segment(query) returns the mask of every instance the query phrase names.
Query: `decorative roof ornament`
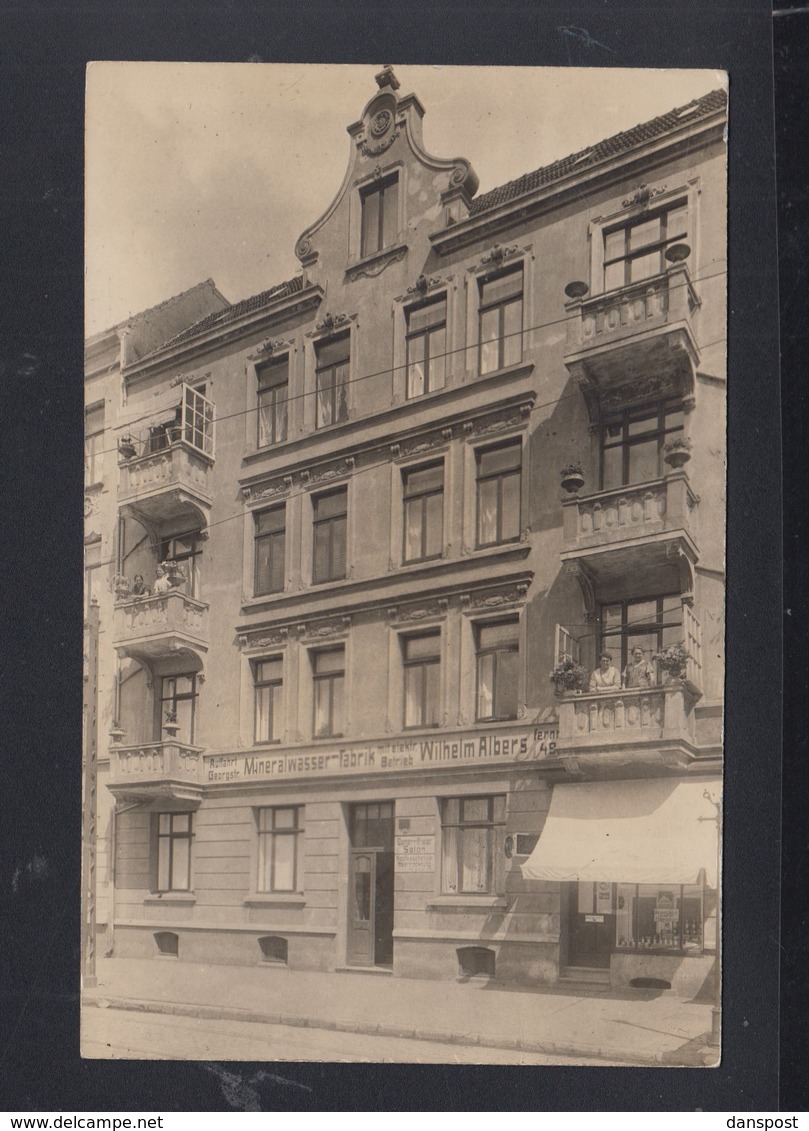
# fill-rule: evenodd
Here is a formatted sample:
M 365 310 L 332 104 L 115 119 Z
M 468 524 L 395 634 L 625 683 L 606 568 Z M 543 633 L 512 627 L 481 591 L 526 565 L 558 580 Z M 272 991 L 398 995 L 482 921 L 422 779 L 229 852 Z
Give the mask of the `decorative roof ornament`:
M 400 83 L 396 77 L 391 65 L 386 64 L 381 71 L 374 77 L 379 89 L 389 88 L 394 92 L 400 88 Z
M 491 265 L 498 268 L 505 260 L 519 253 L 521 249 L 516 245 L 505 247 L 496 242 L 490 252 L 483 256 L 480 261 L 481 266 Z
M 424 297 L 430 289 L 443 283 L 445 280 L 438 276 L 433 276 L 427 277 L 422 272 L 418 277 L 415 283 L 407 288 L 406 294 L 419 294 Z
M 316 331 L 331 332 L 345 323 L 349 321 L 349 316 L 345 314 L 341 314 L 333 315 L 328 311 L 322 320 L 316 324 Z
M 642 210 L 648 208 L 652 199 L 662 194 L 667 190 L 665 185 L 659 188 L 653 188 L 644 182 L 639 185 L 632 196 L 622 201 L 623 208 L 638 207 Z

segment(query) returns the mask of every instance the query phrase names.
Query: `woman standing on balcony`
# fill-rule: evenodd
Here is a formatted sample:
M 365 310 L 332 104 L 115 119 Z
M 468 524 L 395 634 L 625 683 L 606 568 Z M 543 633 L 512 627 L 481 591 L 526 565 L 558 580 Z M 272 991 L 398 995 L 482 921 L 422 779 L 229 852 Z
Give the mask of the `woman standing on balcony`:
M 628 689 L 639 688 L 647 688 L 655 684 L 655 670 L 652 664 L 644 659 L 644 651 L 642 647 L 636 645 L 632 650 L 632 656 L 624 671 L 624 687 Z
M 607 692 L 621 689 L 621 680 L 619 670 L 612 665 L 612 655 L 607 652 L 602 652 L 599 658 L 599 667 L 592 672 L 589 685 L 590 692 Z

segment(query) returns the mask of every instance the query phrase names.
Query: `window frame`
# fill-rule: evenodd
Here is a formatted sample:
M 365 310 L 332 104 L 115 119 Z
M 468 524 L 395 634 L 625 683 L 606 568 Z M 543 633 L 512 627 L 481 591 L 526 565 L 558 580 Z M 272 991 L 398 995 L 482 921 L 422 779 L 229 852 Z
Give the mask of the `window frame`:
M 318 340 L 314 345 L 315 359 L 315 429 L 319 430 L 343 423 L 349 420 L 348 393 L 350 381 L 351 346 L 351 333 L 347 332 Z M 320 360 L 328 347 L 339 345 L 345 343 L 345 355 L 326 362 Z M 321 423 L 320 418 L 321 395 L 328 391 L 329 409 L 329 419 Z M 341 404 L 337 396 L 342 388 L 343 393 L 342 404 L 344 415 L 339 415 Z M 330 375 L 330 382 L 327 389 L 323 384 L 324 375 Z M 338 381 L 338 371 L 342 367 L 345 371 Z
M 665 445 L 669 437 L 684 433 L 684 418 L 678 426 L 666 427 L 666 417 L 668 413 L 679 413 L 684 417 L 685 410 L 682 397 L 675 396 L 642 405 L 638 405 L 603 414 L 599 423 L 599 477 L 600 489 L 604 491 L 636 486 L 652 480 L 629 479 L 631 449 L 653 439 L 657 441 L 658 455 L 658 473 L 656 479 L 664 476 L 663 459 Z M 621 483 L 613 487 L 605 487 L 606 451 L 621 449 Z M 631 435 L 629 430 L 632 423 L 640 423 L 643 413 L 648 413 L 650 421 L 654 410 L 657 414 L 657 424 L 645 432 Z M 608 429 L 620 425 L 621 430 L 620 439 L 608 442 Z
M 486 722 L 511 721 L 518 717 L 519 699 L 519 678 L 516 689 L 514 714 L 499 714 L 497 709 L 499 697 L 498 692 L 500 678 L 498 672 L 500 661 L 496 658 L 502 654 L 516 655 L 519 665 L 520 647 L 520 624 L 518 615 L 495 620 L 478 622 L 473 625 L 475 652 L 475 722 Z M 492 680 L 492 712 L 489 716 L 481 714 L 481 661 L 490 656 L 494 657 Z M 488 628 L 507 626 L 513 626 L 514 643 L 504 643 L 485 647 L 481 645 L 481 632 Z
M 85 432 L 84 436 L 85 486 L 93 486 L 103 482 L 103 439 L 106 427 L 105 418 L 106 401 L 102 400 L 85 406 Z M 100 425 L 90 429 L 93 416 L 100 417 Z
M 522 440 L 519 436 L 497 444 L 475 449 L 475 485 L 476 504 L 475 527 L 475 549 L 481 549 L 520 541 L 522 514 L 522 497 L 523 449 Z M 497 480 L 496 537 L 491 541 L 481 542 L 481 484 Z M 503 538 L 503 483 L 505 479 L 516 475 L 518 481 L 517 500 L 517 533 Z M 497 451 L 504 451 L 509 448 L 513 448 L 519 452 L 519 460 L 516 466 L 483 474 L 481 470 L 481 461 L 487 454 Z
M 478 288 L 478 374 L 482 377 L 521 363 L 524 355 L 523 336 L 525 329 L 525 267 L 522 259 L 499 270 L 481 275 L 477 278 Z M 520 332 L 513 335 L 518 338 L 519 351 L 516 358 L 506 362 L 506 348 L 504 344 L 507 336 L 505 330 L 506 307 L 520 304 Z M 515 274 L 520 274 L 521 282 L 519 293 L 494 300 L 484 301 L 484 292 L 486 285 Z M 496 338 L 483 340 L 483 324 L 484 316 L 494 310 L 498 310 L 498 334 Z M 494 367 L 483 368 L 483 355 L 484 345 L 491 345 L 494 341 L 497 345 L 497 362 Z
M 284 659 L 282 655 L 273 655 L 251 659 L 251 671 L 253 678 L 254 698 L 254 712 L 253 745 L 279 744 L 281 742 L 284 722 L 284 706 L 283 702 L 284 686 Z M 266 689 L 271 689 L 268 698 L 268 706 L 265 713 L 269 720 L 269 737 L 262 737 L 259 733 L 259 709 L 260 695 Z M 281 675 L 276 678 L 260 678 L 260 668 L 263 663 L 281 663 Z M 280 700 L 276 714 L 274 689 L 278 689 Z
M 304 825 L 302 819 L 304 805 L 273 805 L 255 807 L 256 835 L 256 894 L 269 895 L 277 894 L 288 895 L 302 892 L 302 877 L 303 871 L 301 854 Z M 277 848 L 279 839 L 293 839 L 292 862 L 292 885 L 288 887 L 278 886 L 276 880 Z M 288 827 L 280 826 L 276 824 L 279 813 L 293 813 L 293 825 Z M 262 824 L 265 813 L 270 815 L 270 827 L 263 829 Z
M 402 468 L 402 499 L 403 519 L 402 542 L 402 561 L 406 564 L 410 564 L 440 559 L 443 555 L 444 541 L 444 506 L 446 479 L 446 461 L 442 458 L 431 462 Z M 408 522 L 409 504 L 420 502 L 420 544 L 423 551 L 427 549 L 428 521 L 427 500 L 436 496 L 441 496 L 441 515 L 439 545 L 437 552 L 430 554 L 424 552 L 412 557 L 408 557 Z M 436 468 L 441 468 L 441 483 L 439 487 L 409 491 L 408 482 L 410 477 L 419 473 L 429 471 Z
M 404 309 L 405 325 L 405 400 L 414 400 L 429 393 L 446 388 L 447 382 L 448 341 L 447 328 L 449 297 L 447 292 L 443 292 L 418 303 L 412 304 Z M 424 340 L 424 355 L 422 360 L 424 381 L 424 389 L 419 393 L 411 392 L 411 343 L 419 340 Z M 443 330 L 444 342 L 443 352 L 434 356 L 441 358 L 444 363 L 441 384 L 431 381 L 433 355 L 430 346 L 434 334 Z M 414 331 L 410 329 L 411 315 L 443 305 L 444 310 L 443 319 Z
M 437 628 L 401 635 L 400 640 L 402 655 L 403 683 L 403 709 L 402 714 L 404 731 L 440 726 L 441 706 L 441 684 L 442 648 L 441 629 Z M 419 707 L 419 719 L 415 722 L 408 722 L 408 672 L 421 668 L 422 677 Z M 412 640 L 434 639 L 436 645 L 434 653 L 427 656 L 408 658 L 408 645 Z M 434 677 L 436 681 L 434 700 L 436 716 L 433 720 L 428 717 L 428 672 L 424 669 L 437 669 Z
M 159 741 L 162 737 L 163 721 L 168 710 L 172 710 L 176 715 L 178 702 L 190 702 L 191 709 L 188 745 L 194 746 L 196 734 L 196 718 L 199 692 L 198 673 L 194 672 L 181 672 L 160 676 L 161 681 L 158 725 Z M 176 690 L 176 682 L 180 679 L 191 679 L 191 691 L 178 694 Z M 175 681 L 175 689 L 172 695 L 166 695 L 166 685 Z M 170 709 L 165 705 L 171 704 Z
M 286 535 L 287 525 L 286 502 L 252 512 L 253 522 L 253 593 L 255 597 L 267 596 L 284 592 L 286 585 Z M 268 589 L 259 586 L 259 554 L 265 541 L 270 545 L 268 576 Z M 260 521 L 264 515 L 283 512 L 283 525 L 276 530 L 260 532 Z M 273 552 L 274 544 L 279 541 L 281 545 L 281 583 L 279 587 L 272 587 L 273 564 L 275 560 Z
M 346 715 L 346 646 L 342 644 L 328 648 L 313 649 L 309 651 L 312 683 L 312 733 L 314 738 L 331 738 L 340 737 L 344 734 Z M 318 694 L 318 685 L 329 684 L 328 697 L 328 718 L 327 729 L 318 732 L 317 723 L 319 699 Z M 342 668 L 318 673 L 317 664 L 319 657 L 328 654 L 333 654 L 342 653 Z M 342 729 L 336 730 L 335 719 L 338 714 L 342 715 Z
M 156 845 L 155 870 L 155 883 L 154 890 L 161 893 L 193 893 L 193 844 L 195 835 L 194 824 L 194 812 L 189 810 L 179 811 L 170 810 L 156 813 L 155 829 Z M 175 865 L 174 854 L 174 845 L 176 841 L 188 841 L 188 850 L 185 886 L 179 886 L 175 883 L 174 870 Z M 164 887 L 160 882 L 162 872 L 163 853 L 168 851 L 167 864 L 168 885 Z M 188 830 L 174 830 L 174 818 L 188 818 Z M 169 817 L 168 831 L 164 833 L 161 828 L 161 822 L 164 817 Z
M 395 245 L 399 232 L 399 208 L 401 184 L 398 169 L 360 188 L 360 258 L 362 259 L 378 254 Z M 373 241 L 374 246 L 369 246 L 370 209 L 366 203 L 373 197 L 378 197 L 376 228 Z M 386 240 L 386 222 L 390 222 L 392 210 L 394 227 L 392 232 L 388 229 L 388 237 Z M 386 197 L 394 187 L 393 201 L 386 202 Z
M 602 252 L 601 283 L 604 294 L 635 284 L 641 284 L 644 280 L 664 273 L 666 269 L 665 249 L 675 243 L 688 240 L 689 231 L 692 225 L 689 195 L 687 189 L 673 194 L 665 201 L 654 205 L 629 217 L 625 216 L 604 224 L 601 229 L 601 248 Z M 637 248 L 631 246 L 631 231 L 657 218 L 661 219 L 660 238 Z M 658 267 L 651 275 L 633 280 L 631 265 L 634 261 L 655 254 L 659 255 Z M 668 235 L 668 214 L 685 208 L 685 230 Z M 606 247 L 607 237 L 619 232 L 623 233 L 623 255 L 607 257 Z M 606 282 L 608 268 L 624 262 L 624 281 L 607 289 Z
M 499 836 L 505 839 L 507 798 L 506 793 L 443 797 L 440 804 L 440 824 L 442 836 L 441 855 L 441 894 L 459 896 L 492 895 L 502 894 L 497 890 L 498 877 L 505 886 L 505 866 L 502 867 L 500 877 L 496 876 L 495 859 L 498 848 L 498 829 L 502 830 Z M 464 832 L 486 828 L 486 878 L 484 887 L 468 890 L 463 887 Z M 465 820 L 465 805 L 470 802 L 487 801 L 487 819 L 474 818 Z M 458 803 L 458 821 L 448 820 L 447 811 L 453 803 Z M 455 888 L 448 882 L 448 863 L 454 864 Z M 498 800 L 502 800 L 502 819 L 497 819 L 495 805 Z M 448 836 L 448 829 L 458 829 L 457 835 L 453 837 Z
M 184 535 L 173 535 L 160 540 L 158 557 L 160 562 L 169 561 L 188 564 L 186 575 L 186 594 L 197 600 L 200 587 L 199 560 L 203 552 L 201 542 L 200 531 L 193 531 Z M 191 544 L 191 548 L 177 553 L 173 546 L 182 539 L 188 540 Z
M 629 661 L 632 638 L 657 634 L 656 651 L 663 649 L 663 635 L 665 628 L 683 627 L 682 601 L 680 592 L 668 592 L 610 600 L 602 600 L 598 606 L 598 631 L 597 635 L 598 653 L 605 652 L 615 653 L 616 647 L 615 640 L 619 641 L 620 659 L 619 671 L 623 673 Z M 628 605 L 656 601 L 657 607 L 654 623 L 647 621 L 628 622 Z M 622 614 L 621 629 L 604 632 L 604 610 L 608 607 L 621 606 Z M 675 614 L 679 619 L 679 625 L 664 618 Z M 665 603 L 677 601 L 676 608 L 665 609 Z M 634 627 L 634 631 L 626 630 Z
M 289 354 L 283 354 L 256 365 L 256 442 L 258 449 L 286 442 L 289 435 L 289 396 L 290 358 Z M 271 418 L 270 439 L 262 435 L 262 419 L 267 407 L 263 401 L 263 396 L 271 394 L 270 414 Z M 283 414 L 283 428 L 279 426 L 279 407 Z M 283 388 L 283 400 L 278 397 L 276 392 Z M 273 371 L 278 371 L 280 375 L 273 375 Z M 284 435 L 277 435 L 282 430 Z
M 348 486 L 344 485 L 312 496 L 312 584 L 322 584 L 345 580 L 348 573 Z M 318 560 L 318 530 L 320 526 L 329 526 L 328 551 L 328 567 L 325 575 L 320 575 L 317 568 Z M 342 574 L 334 572 L 334 553 L 335 541 L 332 527 L 340 521 L 343 525 L 343 557 L 344 567 Z M 345 503 L 344 511 L 318 518 L 317 507 L 320 501 L 342 493 Z

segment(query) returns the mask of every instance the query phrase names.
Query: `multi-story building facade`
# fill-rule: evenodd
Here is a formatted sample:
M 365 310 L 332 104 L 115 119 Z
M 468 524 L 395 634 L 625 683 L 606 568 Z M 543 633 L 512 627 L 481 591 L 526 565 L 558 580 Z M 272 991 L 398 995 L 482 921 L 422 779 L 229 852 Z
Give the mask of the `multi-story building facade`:
M 116 802 L 99 824 L 109 910 L 104 946 L 116 955 L 337 970 L 361 967 L 434 978 L 487 974 L 519 982 L 551 982 L 569 976 L 700 986 L 715 960 L 717 907 L 716 810 L 702 796 L 720 797 L 723 664 L 725 317 L 725 94 L 719 91 L 480 196 L 470 162 L 429 156 L 420 139 L 423 108 L 387 67 L 351 134 L 352 159 L 332 205 L 296 241 L 301 274 L 248 300 L 207 310 L 141 356 L 121 358 L 103 443 L 118 447 L 116 513 L 107 526 L 118 585 L 100 640 L 100 785 Z

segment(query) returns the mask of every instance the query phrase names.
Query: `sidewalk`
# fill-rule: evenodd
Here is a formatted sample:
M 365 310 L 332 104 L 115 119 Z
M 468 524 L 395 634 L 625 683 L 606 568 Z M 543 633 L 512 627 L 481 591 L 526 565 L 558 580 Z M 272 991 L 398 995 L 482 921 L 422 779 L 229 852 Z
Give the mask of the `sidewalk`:
M 622 992 L 593 987 L 514 991 L 477 978 L 465 983 L 415 980 L 374 973 L 293 971 L 286 968 L 203 965 L 167 960 L 100 959 L 97 965 L 97 987 L 84 993 L 84 1004 L 198 1017 L 241 1020 L 510 1049 L 514 1049 L 517 1063 L 520 1051 L 599 1058 L 621 1065 L 704 1065 L 707 1050 L 703 1039 L 711 1024 L 711 1002 L 686 1000 L 671 991 L 630 990 Z

